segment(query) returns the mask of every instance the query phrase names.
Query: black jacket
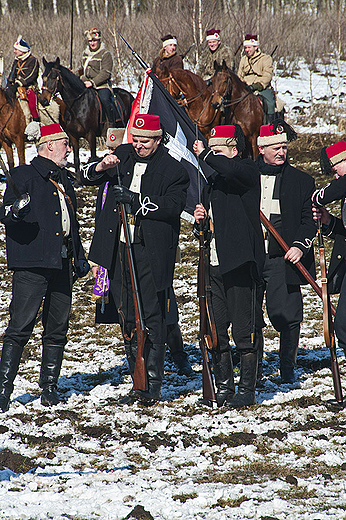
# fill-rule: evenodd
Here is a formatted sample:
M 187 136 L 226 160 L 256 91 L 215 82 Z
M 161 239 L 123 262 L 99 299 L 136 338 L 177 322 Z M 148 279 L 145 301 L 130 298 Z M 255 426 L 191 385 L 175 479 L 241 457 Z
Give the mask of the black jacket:
M 219 261 L 221 275 L 235 269 L 249 262 L 253 263 L 255 268 L 253 272 L 255 277 L 259 279 L 264 263 L 264 251 L 263 234 L 261 228 L 259 215 L 260 193 L 260 177 L 258 168 L 252 160 L 248 159 L 242 160 L 238 157 L 231 159 L 221 155 L 213 154 L 211 150 L 207 148 L 199 156 L 218 173 L 210 184 L 204 188 L 202 203 L 207 210 L 211 201 L 215 228 L 216 247 Z
M 141 194 L 136 196 L 136 200 L 132 210 L 139 220 L 156 290 L 160 291 L 172 285 L 176 251 L 180 228 L 180 215 L 185 206 L 189 177 L 185 169 L 179 162 L 169 155 L 166 149 L 161 144 L 148 162 L 148 166 L 141 180 Z M 88 185 L 100 185 L 106 181 L 110 182 L 104 207 L 98 216 L 94 235 L 89 254 L 90 260 L 108 269 L 112 267 L 118 247 L 119 220 L 117 206 L 113 196 L 112 185 L 117 183 L 117 176 L 111 176 L 115 173 L 114 169 L 106 171 L 104 175 L 94 178 L 96 163 L 92 163 L 82 169 L 82 181 Z M 140 159 L 134 151 L 132 144 L 118 146 L 115 153 L 120 160 L 119 168 L 122 184 L 128 188 L 131 183 L 135 163 Z M 142 210 L 144 202 L 151 204 L 153 211 Z
M 21 220 L 14 220 L 12 214 L 11 207 L 16 198 L 11 188 L 7 187 L 4 197 L 3 204 L 0 209 L 0 220 L 6 227 L 7 264 L 9 269 L 20 268 L 51 268 L 62 269 L 62 263 L 61 251 L 63 241 L 60 203 L 56 187 L 49 179 L 50 168 L 57 168 L 54 163 L 37 155 L 29 165 L 21 165 L 11 170 L 12 177 L 20 193 L 29 193 L 31 211 Z M 75 262 L 85 257 L 79 234 L 79 228 L 76 217 L 67 203 L 71 224 L 71 234 L 73 245 L 73 254 Z M 77 205 L 74 190 L 67 176 L 67 170 L 61 169 L 62 182 L 66 193 L 70 198 L 75 210 Z
M 324 234 L 335 241 L 329 265 L 328 276 L 329 289 L 331 293 L 339 292 L 342 280 L 345 273 L 346 255 L 346 230 L 342 220 L 333 216 L 329 226 L 324 229 Z M 323 206 L 335 200 L 341 200 L 341 207 L 342 215 L 345 216 L 346 204 L 346 175 L 334 180 L 322 189 L 316 190 L 313 196 L 313 203 L 317 206 Z
M 12 84 L 16 82 L 19 86 L 23 86 L 26 88 L 36 85 L 39 72 L 39 62 L 34 56 L 30 55 L 24 60 L 15 59 L 12 64 L 11 70 L 8 78 L 8 82 Z
M 313 178 L 308 174 L 293 167 L 286 161 L 283 166 L 279 197 L 280 201 L 282 227 L 281 231 L 282 237 L 289 247 L 296 246 L 303 252 L 302 263 L 314 278 L 316 277 L 313 246 L 313 241 L 316 235 L 316 227 L 312 215 L 312 206 L 311 197 L 315 188 L 315 183 Z M 286 261 L 286 284 L 301 285 L 308 283 L 304 277 L 300 272 L 291 262 Z M 273 250 L 277 251 L 277 245 L 274 238 L 271 236 L 269 246 L 269 256 L 271 256 Z M 282 249 L 282 257 L 286 253 Z M 256 161 L 260 166 L 260 160 Z

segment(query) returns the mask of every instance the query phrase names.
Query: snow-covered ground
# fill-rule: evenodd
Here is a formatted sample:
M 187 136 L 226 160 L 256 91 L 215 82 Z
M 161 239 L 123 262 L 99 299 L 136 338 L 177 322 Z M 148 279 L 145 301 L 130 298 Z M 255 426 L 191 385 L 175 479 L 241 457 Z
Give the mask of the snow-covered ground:
M 232 411 L 199 408 L 197 401 L 201 394 L 201 359 L 197 344 L 198 314 L 196 291 L 197 248 L 191 236 L 190 224 L 184 223 L 181 237 L 182 263 L 177 266 L 175 286 L 180 311 L 182 332 L 194 371 L 191 377 L 178 375 L 168 355 L 161 403 L 149 409 L 139 405 L 119 407 L 116 400 L 132 388 L 117 326 L 94 325 L 91 277 L 76 282 L 68 343 L 58 388 L 65 402 L 51 409 L 42 408 L 39 401 L 40 329 L 38 325 L 25 353 L 16 381 L 10 411 L 0 415 L 0 519 L 113 520 L 128 518 L 164 520 L 211 520 L 246 519 L 271 520 L 321 520 L 346 518 L 346 412 L 327 408 L 326 401 L 334 396 L 328 353 L 323 343 L 321 302 L 311 289 L 303 288 L 305 320 L 302 329 L 297 369 L 298 381 L 293 385 L 281 385 L 278 374 L 278 335 L 269 326 L 265 333 L 264 386 L 258 389 L 257 405 L 248 410 Z M 296 77 L 277 77 L 276 82 L 280 95 L 287 103 L 289 121 L 298 123 L 299 131 L 308 134 L 316 131 L 316 120 L 310 117 L 310 87 L 312 78 L 314 110 L 336 87 L 332 75 L 327 82 L 323 72 L 311 75 L 301 62 Z M 92 236 L 95 192 L 92 188 L 77 188 L 84 245 L 87 250 Z M 4 229 L 0 229 L 3 246 L 0 250 L 2 296 L 0 308 L 2 334 L 7 324 L 12 279 L 5 267 Z M 334 133 L 338 122 L 325 119 L 318 123 L 319 131 Z M 338 351 L 343 384 L 346 389 L 346 364 L 342 353 Z M 27 159 L 34 155 L 34 147 L 27 147 Z M 340 91 L 345 91 L 345 69 Z M 324 113 L 329 114 L 329 102 L 325 101 Z M 341 104 L 336 114 L 341 114 L 344 108 Z

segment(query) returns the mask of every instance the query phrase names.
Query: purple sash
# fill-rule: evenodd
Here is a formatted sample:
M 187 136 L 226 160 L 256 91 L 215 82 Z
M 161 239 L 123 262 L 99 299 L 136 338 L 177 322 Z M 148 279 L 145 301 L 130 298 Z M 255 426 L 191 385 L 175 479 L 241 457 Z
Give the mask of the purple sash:
M 106 268 L 99 265 L 92 296 L 91 300 L 102 305 L 101 312 L 104 312 L 104 304 L 109 303 L 109 283 L 108 272 Z M 109 183 L 108 181 L 105 185 L 102 196 L 101 210 L 103 209 L 107 194 Z

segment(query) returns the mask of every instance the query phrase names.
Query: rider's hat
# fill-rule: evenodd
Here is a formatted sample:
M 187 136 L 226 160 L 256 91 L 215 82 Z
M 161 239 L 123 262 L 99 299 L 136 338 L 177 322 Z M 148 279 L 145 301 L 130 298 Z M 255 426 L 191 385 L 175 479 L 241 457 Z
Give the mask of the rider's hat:
M 345 160 L 346 160 L 346 141 L 342 140 L 328 147 L 322 148 L 320 156 L 320 163 L 323 174 L 330 174 L 334 173 L 332 169 L 335 165 Z
M 213 28 L 206 31 L 207 36 L 206 37 L 206 41 L 213 40 L 220 40 L 220 30 Z
M 40 127 L 40 136 L 37 142 L 37 146 L 51 140 L 57 140 L 65 138 L 68 138 L 68 135 L 67 135 L 59 124 L 55 123 L 55 124 L 46 125 Z
M 88 41 L 93 40 L 101 40 L 101 31 L 96 28 L 92 28 L 85 31 L 84 34 Z
M 173 45 L 171 44 L 177 45 L 177 40 L 176 36 L 169 34 L 167 34 L 161 38 L 163 48 L 168 45 Z
M 22 35 L 19 35 L 16 42 L 14 44 L 14 48 L 21 51 L 22 52 L 26 53 L 27 52 L 30 50 L 30 46 L 29 45 L 22 37 Z
M 211 131 L 210 137 L 208 143 L 209 147 L 216 146 L 229 146 L 227 147 L 237 146 L 238 151 L 242 151 L 243 149 L 244 138 L 242 130 L 239 125 L 223 125 L 219 126 L 215 126 Z
M 259 46 L 259 40 L 257 35 L 255 34 L 246 34 L 244 40 L 243 45 L 246 46 L 250 45 L 255 46 Z
M 257 146 L 267 146 L 277 144 L 286 143 L 291 141 L 297 138 L 297 135 L 293 128 L 284 121 L 280 119 L 276 119 L 272 124 L 268 125 L 262 125 L 260 128 L 260 134 L 257 139 Z
M 123 137 L 125 132 L 125 128 L 108 128 L 107 132 L 106 141 L 106 145 L 108 148 L 112 148 L 114 149 L 121 144 L 122 144 Z
M 160 125 L 160 119 L 158 115 L 150 114 L 136 114 L 132 127 L 130 129 L 130 133 L 135 136 L 154 137 L 163 135 L 162 129 Z

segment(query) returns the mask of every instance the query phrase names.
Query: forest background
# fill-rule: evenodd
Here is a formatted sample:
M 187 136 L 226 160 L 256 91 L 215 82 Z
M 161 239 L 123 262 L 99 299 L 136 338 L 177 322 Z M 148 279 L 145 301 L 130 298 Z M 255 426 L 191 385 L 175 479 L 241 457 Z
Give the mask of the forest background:
M 92 26 L 101 29 L 106 47 L 112 50 L 114 58 L 113 84 L 123 83 L 125 77 L 131 89 L 136 92 L 143 71 L 118 36 L 118 30 L 142 58 L 150 65 L 161 47 L 160 37 L 170 32 L 178 37 L 178 53 L 182 54 L 194 43 L 187 57 L 186 68 L 193 69 L 205 44 L 205 30 L 214 27 L 221 30 L 222 39 L 236 54 L 236 62 L 240 61 L 242 40 L 246 33 L 258 33 L 263 52 L 271 53 L 277 45 L 274 57 L 279 76 L 294 74 L 302 58 L 313 72 L 317 66 L 324 67 L 326 75 L 331 74 L 330 65 L 339 72 L 339 64 L 346 56 L 346 0 L 171 0 L 167 2 L 160 0 L 0 0 L 0 15 L 2 31 L 0 31 L 0 54 L 5 58 L 5 70 L 7 74 L 13 59 L 13 45 L 19 33 L 31 44 L 33 54 L 41 61 L 43 55 L 49 60 L 59 56 L 62 63 L 69 66 L 71 58 L 71 47 L 70 42 L 72 6 L 73 10 L 73 45 L 72 62 L 73 68 L 78 68 L 85 45 L 84 31 Z

